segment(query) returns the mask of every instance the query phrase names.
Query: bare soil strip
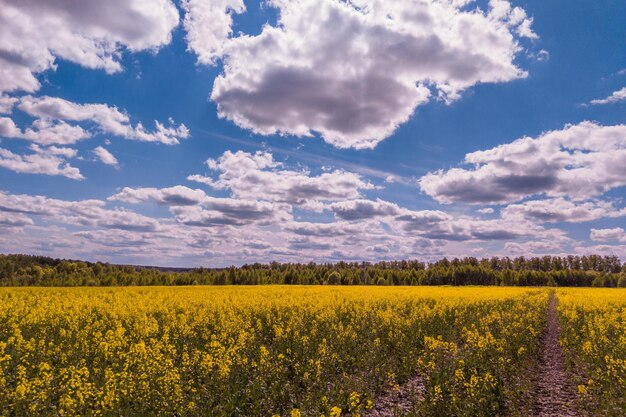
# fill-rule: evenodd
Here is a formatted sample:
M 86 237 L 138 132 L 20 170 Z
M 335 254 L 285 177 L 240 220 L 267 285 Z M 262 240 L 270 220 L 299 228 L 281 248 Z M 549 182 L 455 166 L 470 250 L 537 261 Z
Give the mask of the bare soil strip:
M 397 388 L 384 393 L 378 398 L 374 407 L 361 415 L 364 417 L 393 417 L 405 415 L 413 410 L 415 404 L 423 398 L 424 388 L 422 379 L 418 376 L 412 378 Z
M 538 417 L 573 417 L 581 415 L 576 410 L 575 404 L 576 398 L 576 391 L 565 369 L 565 359 L 563 351 L 559 343 L 559 337 L 561 331 L 556 309 L 557 300 L 553 292 L 550 297 L 548 306 L 546 327 L 541 337 L 539 365 L 535 378 L 535 406 L 534 415 Z

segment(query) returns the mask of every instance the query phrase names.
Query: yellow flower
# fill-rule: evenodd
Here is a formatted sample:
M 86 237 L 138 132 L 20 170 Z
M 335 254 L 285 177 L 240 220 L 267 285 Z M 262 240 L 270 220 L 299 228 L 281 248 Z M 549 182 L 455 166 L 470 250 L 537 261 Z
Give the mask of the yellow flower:
M 330 417 L 340 417 L 342 413 L 342 409 L 336 406 L 335 406 L 331 408 L 330 413 Z
M 356 392 L 352 392 L 349 396 L 350 407 L 353 408 L 355 408 L 359 406 L 360 402 L 360 395 Z

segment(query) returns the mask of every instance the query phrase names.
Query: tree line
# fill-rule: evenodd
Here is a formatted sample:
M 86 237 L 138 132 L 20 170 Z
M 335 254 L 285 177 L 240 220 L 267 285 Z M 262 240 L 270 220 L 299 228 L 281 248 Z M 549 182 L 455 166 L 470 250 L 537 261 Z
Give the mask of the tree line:
M 165 268 L 107 264 L 18 254 L 0 255 L 0 286 L 106 286 L 161 285 L 255 285 L 272 284 L 305 285 L 490 285 L 523 286 L 626 287 L 626 268 L 616 256 L 590 256 L 496 257 L 479 259 L 474 257 L 444 259 L 429 263 L 413 260 L 374 262 L 309 263 L 305 264 L 272 262 L 268 264 L 258 263 L 226 268 Z

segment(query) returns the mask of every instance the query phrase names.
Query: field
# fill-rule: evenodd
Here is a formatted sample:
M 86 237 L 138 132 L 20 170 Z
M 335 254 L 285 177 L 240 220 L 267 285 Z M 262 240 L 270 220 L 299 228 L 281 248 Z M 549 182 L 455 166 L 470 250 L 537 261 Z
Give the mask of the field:
M 529 415 L 550 407 L 550 395 L 572 397 L 570 406 L 592 415 L 620 415 L 626 403 L 626 289 L 569 289 L 478 287 L 259 286 L 255 287 L 0 288 L 0 414 L 4 416 L 136 416 L 153 415 L 176 416 L 378 416 L 410 415 L 457 416 Z
M 560 314 L 564 321 L 562 342 L 571 366 L 579 375 L 578 391 L 583 401 L 584 408 L 591 413 L 599 415 L 607 415 L 624 416 L 626 408 L 626 292 L 603 289 L 592 290 L 578 289 L 559 290 Z

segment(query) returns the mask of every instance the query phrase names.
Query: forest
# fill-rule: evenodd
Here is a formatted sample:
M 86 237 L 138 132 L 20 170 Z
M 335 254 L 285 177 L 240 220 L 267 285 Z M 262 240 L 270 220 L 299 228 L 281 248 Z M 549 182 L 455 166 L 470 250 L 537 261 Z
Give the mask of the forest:
M 272 262 L 268 264 L 258 263 L 226 268 L 164 268 L 145 266 L 115 265 L 106 263 L 56 259 L 46 257 L 16 254 L 0 255 L 0 286 L 132 286 L 177 285 L 254 285 L 275 284 L 298 285 L 386 285 L 390 286 L 439 285 L 555 286 L 562 287 L 626 287 L 626 268 L 617 257 L 593 255 L 586 256 L 498 257 L 478 259 L 474 257 L 443 259 L 429 263 L 415 260 L 387 261 L 374 263 L 362 262 L 315 263 L 304 264 Z

